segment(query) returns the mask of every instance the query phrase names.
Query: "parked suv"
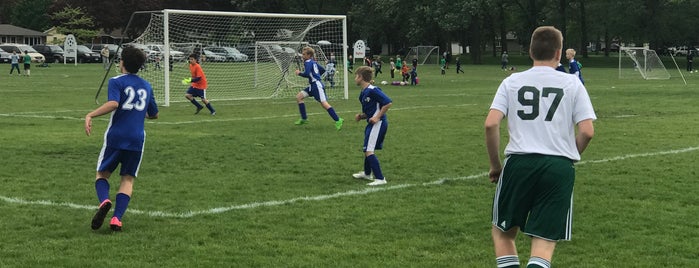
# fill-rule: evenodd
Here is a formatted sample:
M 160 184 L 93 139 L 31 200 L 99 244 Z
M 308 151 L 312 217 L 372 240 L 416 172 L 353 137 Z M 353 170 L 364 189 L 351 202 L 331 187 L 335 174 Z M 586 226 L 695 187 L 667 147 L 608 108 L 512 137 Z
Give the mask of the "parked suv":
M 170 55 L 174 61 L 183 61 L 185 58 L 184 52 L 179 51 L 171 49 L 169 50 Z M 163 45 L 153 44 L 149 44 L 145 46 L 151 50 L 158 53 L 156 55 L 160 56 L 164 55 L 164 49 Z
M 105 45 L 106 45 L 108 49 L 110 54 L 110 58 L 113 58 L 117 51 L 118 47 L 119 46 L 115 44 L 91 44 L 85 46 L 89 47 L 93 52 L 100 53 L 101 56 L 101 51 Z
M 46 62 L 50 62 L 59 63 L 64 61 L 64 52 L 62 48 L 60 46 L 56 45 L 48 45 L 43 44 L 39 45 L 34 45 L 33 47 L 34 49 L 45 57 Z M 70 58 L 70 62 L 74 61 L 72 60 L 74 59 Z
M 43 63 L 45 61 L 45 57 L 41 54 L 36 51 L 35 49 L 28 45 L 22 44 L 16 44 L 7 43 L 3 44 L 0 44 L 0 48 L 5 51 L 9 53 L 15 52 L 15 51 L 19 54 L 24 54 L 26 50 L 32 59 L 32 63 L 33 62 Z
M 10 63 L 11 61 L 11 53 L 8 53 L 3 50 L 0 47 L 0 63 Z

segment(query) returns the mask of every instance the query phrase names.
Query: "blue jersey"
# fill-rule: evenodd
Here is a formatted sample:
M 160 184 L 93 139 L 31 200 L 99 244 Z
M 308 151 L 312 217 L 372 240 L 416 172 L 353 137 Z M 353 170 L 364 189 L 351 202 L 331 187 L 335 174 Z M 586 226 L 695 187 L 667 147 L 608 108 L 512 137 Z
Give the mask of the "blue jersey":
M 584 84 L 584 81 L 581 72 L 580 66 L 578 62 L 574 59 L 573 58 L 570 62 L 569 69 L 570 74 L 573 74 L 577 75 L 581 82 Z
M 299 73 L 300 76 L 308 78 L 309 84 L 313 86 L 313 85 L 318 86 L 322 86 L 321 77 L 322 74 L 326 72 L 324 68 L 311 59 L 309 59 L 304 62 L 304 71 L 305 72 Z
M 133 151 L 142 151 L 145 140 L 144 122 L 147 115 L 154 116 L 158 113 L 158 109 L 151 86 L 147 81 L 134 74 L 123 74 L 110 79 L 108 85 L 108 101 L 115 101 L 119 103 L 118 108 L 112 112 L 109 125 L 105 133 L 105 142 L 107 147 Z
M 388 96 L 383 93 L 381 89 L 373 85 L 369 85 L 367 88 L 363 89 L 359 96 L 359 100 L 362 106 L 362 112 L 367 115 L 367 122 L 372 117 L 378 113 L 382 107 L 392 102 L 392 101 Z M 381 118 L 382 121 L 386 121 L 386 113 Z

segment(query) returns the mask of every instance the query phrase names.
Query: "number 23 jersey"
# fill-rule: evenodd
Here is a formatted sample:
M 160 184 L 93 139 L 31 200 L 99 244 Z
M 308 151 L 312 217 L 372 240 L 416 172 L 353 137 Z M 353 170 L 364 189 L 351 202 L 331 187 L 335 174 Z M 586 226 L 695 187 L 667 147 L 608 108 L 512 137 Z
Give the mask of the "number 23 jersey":
M 125 150 L 142 151 L 145 138 L 144 122 L 147 115 L 156 115 L 158 110 L 151 86 L 148 82 L 137 75 L 133 74 L 123 74 L 110 79 L 108 86 L 108 101 L 115 101 L 119 103 L 118 108 L 111 113 L 110 122 L 105 134 L 105 138 L 106 146 Z

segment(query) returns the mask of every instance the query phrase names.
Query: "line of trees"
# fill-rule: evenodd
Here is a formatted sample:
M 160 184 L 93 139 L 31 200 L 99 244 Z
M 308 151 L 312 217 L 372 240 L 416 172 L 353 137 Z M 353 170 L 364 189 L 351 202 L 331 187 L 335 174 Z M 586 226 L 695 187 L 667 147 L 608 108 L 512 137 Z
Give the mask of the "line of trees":
M 0 4 L 0 22 L 41 31 L 66 22 L 54 16 L 68 8 L 78 8 L 93 20 L 93 30 L 102 29 L 107 31 L 124 28 L 133 11 L 158 10 L 166 8 L 250 12 L 318 14 L 340 14 L 348 16 L 350 40 L 364 39 L 376 51 L 384 44 L 388 45 L 390 51 L 379 51 L 383 54 L 393 54 L 397 51 L 416 45 L 438 45 L 445 49 L 451 41 L 470 47 L 472 62 L 479 63 L 486 52 L 495 56 L 500 52 L 492 49 L 501 40 L 506 40 L 507 33 L 513 33 L 518 37 L 519 47 L 510 48 L 502 41 L 502 50 L 515 50 L 526 47 L 532 30 L 541 25 L 554 25 L 564 33 L 565 47 L 577 48 L 583 57 L 587 57 L 586 45 L 591 42 L 598 47 L 611 48 L 613 42 L 642 44 L 649 43 L 651 47 L 657 49 L 667 46 L 699 46 L 699 17 L 695 14 L 699 9 L 699 1 L 693 0 L 454 0 L 336 0 L 332 1 L 316 0 L 122 0 L 99 1 L 89 0 L 2 0 Z M 604 50 L 607 57 L 610 50 Z

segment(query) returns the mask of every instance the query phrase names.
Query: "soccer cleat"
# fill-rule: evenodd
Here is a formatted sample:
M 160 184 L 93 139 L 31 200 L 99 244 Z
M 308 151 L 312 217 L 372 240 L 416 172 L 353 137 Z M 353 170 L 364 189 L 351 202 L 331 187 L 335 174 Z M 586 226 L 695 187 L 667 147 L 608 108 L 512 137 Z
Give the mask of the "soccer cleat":
M 339 118 L 339 120 L 335 122 L 335 126 L 338 131 L 340 131 L 342 127 L 344 120 L 345 119 Z
M 215 110 L 214 112 L 211 112 L 211 116 L 215 116 L 216 114 Z
M 112 231 L 121 231 L 122 229 L 122 224 L 120 220 L 116 217 L 112 217 L 110 223 L 110 227 Z
M 300 125 L 307 124 L 308 122 L 308 120 L 306 119 L 300 119 L 296 121 L 295 124 L 296 125 Z
M 376 178 L 373 182 L 366 184 L 369 186 L 374 186 L 383 185 L 387 183 L 387 182 L 384 177 L 384 179 L 381 180 L 377 179 Z
M 362 179 L 369 180 L 373 180 L 372 176 L 370 174 L 368 175 L 363 172 L 365 171 L 360 171 L 360 172 L 352 174 L 352 177 L 356 179 Z
M 91 224 L 91 229 L 95 230 L 99 229 L 102 225 L 107 214 L 111 208 L 112 204 L 112 203 L 109 199 L 105 199 L 100 205 L 97 211 L 93 217 Z
M 202 107 L 197 107 L 196 110 L 195 115 L 198 114 L 199 114 L 199 112 L 204 108 Z

